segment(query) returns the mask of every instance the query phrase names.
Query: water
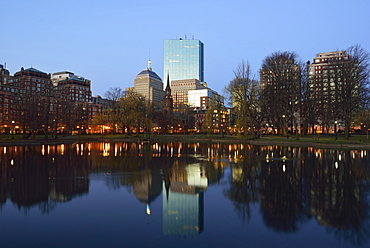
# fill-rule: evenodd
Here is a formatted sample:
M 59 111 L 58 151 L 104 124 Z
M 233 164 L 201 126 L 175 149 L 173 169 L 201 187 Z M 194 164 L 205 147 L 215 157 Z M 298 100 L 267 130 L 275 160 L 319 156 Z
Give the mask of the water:
M 271 146 L 253 146 L 238 144 L 195 144 L 167 143 L 141 144 L 120 142 L 116 143 L 85 143 L 70 145 L 0 147 L 0 241 L 1 247 L 216 247 L 370 247 L 369 150 L 333 150 Z

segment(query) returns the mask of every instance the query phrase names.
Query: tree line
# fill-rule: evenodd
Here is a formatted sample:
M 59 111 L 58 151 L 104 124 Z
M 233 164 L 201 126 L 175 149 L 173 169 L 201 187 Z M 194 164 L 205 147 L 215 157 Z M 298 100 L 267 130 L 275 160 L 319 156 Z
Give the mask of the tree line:
M 258 137 L 261 132 L 270 130 L 286 136 L 290 133 L 294 135 L 311 133 L 315 134 L 317 130 L 317 125 L 321 125 L 322 131 L 329 132 L 330 127 L 334 125 L 334 132 L 337 132 L 336 125 L 344 124 L 345 139 L 349 138 L 351 125 L 356 121 L 366 132 L 369 121 L 369 75 L 370 71 L 369 62 L 370 54 L 357 44 L 343 51 L 350 56 L 348 60 L 341 65 L 334 63 L 335 70 L 330 70 L 331 75 L 326 76 L 330 81 L 331 90 L 326 93 L 320 89 L 322 93 L 318 94 L 318 87 L 323 87 L 315 83 L 315 74 L 309 71 L 309 62 L 303 63 L 296 52 L 278 51 L 264 57 L 260 71 L 260 81 L 254 78 L 248 61 L 242 61 L 234 72 L 235 77 L 225 88 L 225 92 L 233 109 L 237 114 L 236 125 L 240 132 L 250 134 L 254 137 Z
M 12 103 L 14 104 L 12 127 L 8 127 L 10 132 L 14 134 L 18 127 L 22 132 L 23 139 L 31 137 L 35 138 L 35 134 L 43 134 L 46 139 L 51 135 L 57 138 L 57 133 L 69 134 L 78 127 L 79 130 L 87 129 L 88 127 L 91 110 L 90 106 L 85 103 L 78 103 L 70 101 L 63 93 L 51 87 L 51 85 L 46 85 L 44 92 L 34 91 L 30 91 L 26 94 L 19 94 L 15 96 Z M 17 128 L 15 127 L 15 123 L 17 124 Z

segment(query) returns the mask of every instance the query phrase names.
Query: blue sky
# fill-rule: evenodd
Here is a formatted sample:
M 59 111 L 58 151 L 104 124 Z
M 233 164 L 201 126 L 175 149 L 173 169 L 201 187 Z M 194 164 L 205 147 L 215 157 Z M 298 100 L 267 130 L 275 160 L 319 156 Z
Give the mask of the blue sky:
M 12 74 L 23 68 L 33 67 L 48 73 L 63 71 L 69 71 L 92 80 L 93 95 L 103 95 L 110 87 L 131 88 L 136 75 L 146 68 L 149 57 L 152 61 L 152 69 L 163 79 L 163 40 L 195 36 L 205 44 L 205 80 L 209 87 L 221 93 L 223 89 L 233 78 L 233 71 L 241 60 L 248 60 L 257 79 L 261 63 L 265 56 L 277 51 L 295 51 L 303 61 L 312 60 L 317 53 L 334 51 L 358 44 L 370 53 L 369 13 L 370 9 L 370 0 L 313 0 L 307 1 L 279 0 L 189 0 L 185 1 L 167 0 L 100 0 L 63 0 L 1 0 L 0 65 L 5 63 Z

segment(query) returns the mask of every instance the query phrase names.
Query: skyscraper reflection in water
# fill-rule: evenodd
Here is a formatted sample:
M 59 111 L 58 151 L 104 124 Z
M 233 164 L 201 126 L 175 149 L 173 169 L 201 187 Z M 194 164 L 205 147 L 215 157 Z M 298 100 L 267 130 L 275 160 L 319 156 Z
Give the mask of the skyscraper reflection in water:
M 184 169 L 174 169 L 170 172 L 164 174 L 164 183 L 163 188 L 165 189 L 163 193 L 163 234 L 173 236 L 193 236 L 197 235 L 203 231 L 204 213 L 203 193 L 206 189 L 208 185 L 208 180 L 200 164 L 190 164 Z

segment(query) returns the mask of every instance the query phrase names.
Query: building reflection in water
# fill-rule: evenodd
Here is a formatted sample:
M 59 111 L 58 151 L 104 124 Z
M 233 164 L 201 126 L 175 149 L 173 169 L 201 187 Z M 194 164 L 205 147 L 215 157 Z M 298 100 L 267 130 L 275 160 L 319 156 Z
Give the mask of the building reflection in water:
M 224 176 L 225 167 L 232 171 L 226 175 L 223 194 L 232 203 L 241 220 L 249 220 L 252 214 L 251 205 L 257 205 L 265 225 L 274 231 L 288 233 L 297 232 L 304 224 L 313 219 L 319 224 L 324 227 L 338 239 L 344 239 L 357 245 L 367 242 L 370 231 L 370 206 L 368 197 L 370 189 L 370 162 L 367 150 L 327 150 L 323 149 L 273 146 L 254 146 L 243 144 L 211 144 L 155 143 L 104 142 L 100 143 L 88 143 L 56 145 L 1 147 L 0 152 L 0 205 L 5 204 L 9 200 L 21 210 L 27 211 L 35 205 L 44 213 L 48 213 L 64 202 L 88 194 L 91 175 L 104 175 L 105 184 L 109 189 L 130 188 L 137 199 L 143 203 L 143 214 L 150 214 L 151 203 L 162 195 L 163 211 L 163 235 L 196 236 L 204 230 L 203 215 L 203 195 L 207 188 L 219 182 Z
M 151 215 L 150 205 L 162 192 L 162 176 L 158 167 L 153 169 L 146 169 L 135 174 L 131 176 L 133 192 L 136 198 L 145 205 L 146 214 Z
M 65 146 L 49 145 L 43 145 L 41 146 L 23 146 L 3 147 L 3 152 L 0 156 L 0 161 L 2 165 L 1 170 L 0 192 L 1 202 L 3 204 L 9 199 L 21 209 L 26 212 L 33 206 L 38 206 L 42 212 L 47 213 L 54 209 L 59 203 L 72 200 L 74 198 L 88 193 L 89 189 L 89 169 L 91 165 L 90 158 L 82 156 L 75 156 L 72 149 L 65 150 Z
M 208 181 L 203 168 L 199 163 L 186 165 L 186 168 L 175 168 L 164 173 L 164 184 L 165 192 L 163 192 L 163 235 L 180 236 L 195 236 L 203 231 L 204 221 L 204 210 L 203 193 L 206 189 L 208 185 Z

